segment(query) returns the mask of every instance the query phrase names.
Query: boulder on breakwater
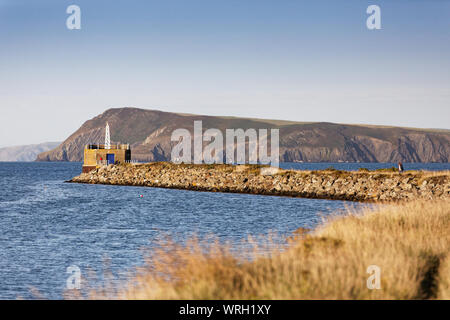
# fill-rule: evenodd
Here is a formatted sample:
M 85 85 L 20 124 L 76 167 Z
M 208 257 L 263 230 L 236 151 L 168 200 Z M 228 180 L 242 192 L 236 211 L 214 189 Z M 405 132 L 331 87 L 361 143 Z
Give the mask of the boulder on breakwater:
M 437 199 L 450 197 L 450 172 L 407 171 L 401 174 L 397 172 L 362 171 L 352 172 L 331 169 L 316 171 L 283 170 L 257 165 L 234 165 L 216 164 L 212 165 L 174 164 L 167 162 L 156 162 L 144 164 L 124 164 L 103 166 L 88 173 L 83 173 L 67 182 L 79 183 L 140 186 L 194 190 L 199 191 L 245 193 L 254 194 L 297 197 L 357 201 L 379 202 L 421 199 Z

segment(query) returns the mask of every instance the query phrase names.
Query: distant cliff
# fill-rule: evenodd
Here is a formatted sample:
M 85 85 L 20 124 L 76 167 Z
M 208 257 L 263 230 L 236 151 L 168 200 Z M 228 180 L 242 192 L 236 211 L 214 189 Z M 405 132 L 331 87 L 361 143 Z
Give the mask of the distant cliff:
M 45 143 L 30 145 L 15 146 L 9 147 L 0 148 L 0 161 L 32 161 L 36 160 L 37 155 L 43 152 L 54 149 L 56 147 L 61 143 L 59 142 L 49 142 Z
M 159 161 L 170 160 L 171 149 L 174 144 L 170 139 L 172 131 L 178 128 L 186 128 L 192 133 L 194 120 L 203 120 L 203 129 L 216 128 L 225 133 L 225 129 L 272 128 L 280 128 L 280 161 L 290 162 L 294 161 L 315 162 L 338 162 L 342 161 L 357 162 L 450 162 L 450 130 L 435 130 L 361 125 L 349 125 L 329 123 L 303 123 L 288 121 L 190 115 L 132 108 L 117 108 L 108 110 L 96 117 L 86 122 L 60 145 L 54 149 L 38 155 L 37 161 L 82 161 L 84 144 L 104 142 L 104 125 L 109 122 L 111 129 L 111 139 L 115 142 L 130 143 L 132 147 L 132 158 L 141 161 Z

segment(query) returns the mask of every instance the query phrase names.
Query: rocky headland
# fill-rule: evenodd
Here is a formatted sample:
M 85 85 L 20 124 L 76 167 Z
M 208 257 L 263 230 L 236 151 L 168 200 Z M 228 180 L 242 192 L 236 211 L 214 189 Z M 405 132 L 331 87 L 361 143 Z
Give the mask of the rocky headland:
M 124 164 L 104 166 L 87 173 L 83 173 L 67 182 L 80 183 L 156 187 L 215 192 L 225 192 L 326 199 L 372 202 L 381 202 L 422 199 L 439 199 L 450 198 L 450 172 L 407 171 L 401 174 L 392 170 L 378 171 L 363 171 L 351 172 L 332 169 L 317 171 L 284 170 L 256 165 L 214 165 L 174 164 L 166 162 L 157 162 L 142 164 Z
M 129 143 L 132 150 L 132 159 L 142 162 L 171 161 L 171 149 L 177 144 L 171 141 L 171 135 L 174 130 L 184 128 L 190 132 L 193 138 L 193 121 L 202 121 L 203 130 L 215 128 L 224 132 L 228 129 L 279 129 L 280 162 L 386 162 L 395 163 L 399 161 L 405 162 L 435 162 L 448 163 L 450 159 L 450 130 L 406 128 L 384 126 L 354 125 L 320 122 L 310 123 L 290 121 L 181 114 L 134 108 L 117 108 L 108 110 L 94 118 L 85 122 L 81 127 L 56 148 L 38 155 L 37 161 L 83 161 L 84 145 L 105 142 L 105 124 L 109 123 L 111 130 L 111 142 L 116 143 Z
M 15 146 L 0 148 L 0 161 L 14 161 L 25 162 L 32 161 L 36 160 L 37 155 L 43 152 L 49 151 L 59 146 L 61 142 L 46 142 L 41 144 L 25 145 Z

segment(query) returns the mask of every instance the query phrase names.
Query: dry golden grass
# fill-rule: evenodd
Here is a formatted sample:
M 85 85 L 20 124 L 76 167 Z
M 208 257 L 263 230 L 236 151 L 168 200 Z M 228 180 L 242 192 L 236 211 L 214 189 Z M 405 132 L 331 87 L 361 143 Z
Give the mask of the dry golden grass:
M 288 246 L 281 247 L 275 246 L 263 255 L 255 246 L 251 260 L 237 257 L 230 248 L 217 243 L 207 244 L 192 240 L 186 247 L 167 242 L 154 252 L 146 267 L 126 286 L 113 294 L 113 298 L 126 299 L 450 299 L 450 293 L 450 231 L 450 200 L 433 201 L 419 201 L 373 208 L 357 214 L 349 212 L 346 217 L 334 217 L 309 234 L 298 233 L 294 238 L 288 239 Z M 372 264 L 381 268 L 381 289 L 367 289 L 367 269 Z M 111 291 L 106 288 L 92 292 L 90 298 L 112 298 Z

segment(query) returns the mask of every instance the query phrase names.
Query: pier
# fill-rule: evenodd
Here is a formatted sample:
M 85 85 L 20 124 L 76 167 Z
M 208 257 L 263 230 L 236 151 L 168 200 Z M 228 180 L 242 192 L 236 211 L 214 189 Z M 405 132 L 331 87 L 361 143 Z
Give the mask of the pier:
M 450 197 L 450 172 L 409 171 L 402 173 L 395 172 L 326 170 L 314 171 L 285 170 L 257 165 L 227 165 L 223 164 L 211 165 L 177 164 L 166 162 L 156 162 L 154 163 L 139 164 L 125 163 L 98 167 L 87 173 L 83 173 L 67 182 L 80 183 L 153 187 L 179 189 L 212 192 L 225 192 L 308 198 L 374 202 L 382 202 L 423 199 L 441 199 Z

